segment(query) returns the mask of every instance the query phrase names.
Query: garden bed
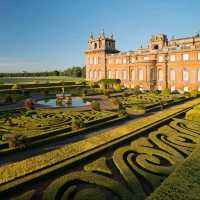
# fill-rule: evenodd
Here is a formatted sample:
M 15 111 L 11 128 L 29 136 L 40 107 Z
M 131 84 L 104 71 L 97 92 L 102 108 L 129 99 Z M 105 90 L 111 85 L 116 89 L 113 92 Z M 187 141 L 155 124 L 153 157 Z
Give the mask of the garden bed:
M 87 110 L 79 112 L 75 111 L 61 111 L 61 109 L 38 109 L 29 114 L 25 112 L 21 113 L 19 110 L 14 113 L 9 113 L 9 120 L 5 124 L 5 116 L 3 115 L 0 121 L 0 128 L 1 138 L 3 139 L 9 136 L 14 133 L 19 134 L 26 136 L 26 147 L 28 148 L 32 146 L 35 146 L 50 142 L 56 141 L 62 139 L 71 135 L 77 134 L 85 131 L 89 128 L 94 126 L 97 127 L 98 125 L 105 124 L 111 122 L 116 119 L 120 120 L 117 113 L 106 111 L 101 111 Z M 15 152 L 21 150 L 21 148 L 8 148 L 8 143 L 3 141 L 0 145 L 0 154 Z M 77 121 L 81 123 L 76 128 L 75 126 L 76 130 L 74 130 L 73 125 L 73 121 Z
M 199 124 L 180 119 L 176 119 L 172 120 L 172 117 L 176 117 L 184 113 L 193 106 L 200 103 L 199 98 L 190 102 L 180 105 L 175 108 L 171 108 L 162 113 L 157 113 L 152 116 L 147 117 L 104 133 L 64 147 L 54 151 L 12 164 L 0 167 L 1 182 L 0 189 L 2 196 L 11 192 L 24 188 L 24 193 L 31 187 L 38 188 L 35 181 L 40 179 L 40 183 L 44 182 L 50 176 L 58 176 L 51 184 L 39 191 L 33 194 L 38 197 L 46 199 L 51 192 L 51 199 L 59 193 L 58 199 L 64 194 L 60 190 L 65 191 L 65 196 L 76 188 L 80 190 L 88 188 L 92 190 L 94 195 L 98 195 L 98 191 L 92 189 L 95 184 L 106 196 L 109 192 L 110 197 L 118 196 L 119 199 L 142 199 L 152 192 L 163 180 L 167 176 L 173 171 L 196 146 L 196 144 L 199 139 Z M 118 170 L 113 170 L 113 161 Z M 28 188 L 24 187 L 26 183 L 31 183 Z M 161 128 L 162 124 L 170 124 Z M 76 168 L 72 168 L 72 164 L 76 164 Z M 71 195 L 67 199 L 73 199 Z M 64 185 L 68 185 L 67 189 Z M 117 188 L 120 188 L 119 192 Z

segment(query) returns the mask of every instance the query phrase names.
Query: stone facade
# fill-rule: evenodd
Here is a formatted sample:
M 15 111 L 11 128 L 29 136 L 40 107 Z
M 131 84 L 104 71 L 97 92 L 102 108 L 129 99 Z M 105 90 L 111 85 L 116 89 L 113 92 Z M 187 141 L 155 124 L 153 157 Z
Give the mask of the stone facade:
M 103 32 L 95 39 L 91 33 L 88 43 L 88 47 L 85 52 L 86 74 L 86 79 L 92 81 L 97 81 L 104 78 L 115 79 L 119 78 L 124 86 L 133 88 L 138 85 L 142 89 L 156 89 L 161 90 L 165 88 L 182 91 L 200 90 L 200 36 L 196 35 L 191 37 L 177 39 L 173 37 L 170 41 L 165 34 L 152 35 L 146 48 L 141 48 L 134 51 L 122 52 L 116 50 L 113 35 L 107 38 Z

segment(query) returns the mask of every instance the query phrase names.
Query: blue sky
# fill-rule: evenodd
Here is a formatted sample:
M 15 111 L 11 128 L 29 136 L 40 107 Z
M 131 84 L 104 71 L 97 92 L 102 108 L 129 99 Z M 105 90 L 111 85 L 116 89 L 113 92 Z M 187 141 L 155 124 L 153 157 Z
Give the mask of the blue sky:
M 118 49 L 124 51 L 134 50 L 142 45 L 144 46 L 151 34 L 163 32 L 167 34 L 170 39 L 173 35 L 180 37 L 193 35 L 200 30 L 200 1 L 198 0 L 0 0 L 0 72 L 13 72 L 26 70 L 29 71 L 45 71 L 57 69 L 62 69 L 75 65 L 84 65 L 84 55 L 83 53 L 87 46 L 87 41 L 90 31 L 97 35 L 100 30 L 104 29 L 106 34 L 114 33 Z

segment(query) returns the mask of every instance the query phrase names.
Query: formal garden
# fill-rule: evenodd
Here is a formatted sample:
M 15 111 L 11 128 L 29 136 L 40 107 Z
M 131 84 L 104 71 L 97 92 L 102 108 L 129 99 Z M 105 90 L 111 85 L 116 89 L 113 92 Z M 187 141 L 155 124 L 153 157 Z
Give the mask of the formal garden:
M 199 178 L 192 176 L 200 166 L 199 157 L 200 122 L 199 93 L 195 91 L 185 93 L 171 92 L 167 89 L 160 91 L 143 91 L 138 87 L 131 89 L 124 88 L 119 79 L 102 80 L 97 83 L 80 80 L 76 81 L 64 81 L 34 82 L 24 83 L 20 82 L 1 85 L 0 118 L 0 154 L 1 158 L 0 167 L 0 199 L 49 200 L 67 199 L 71 200 L 136 199 L 140 200 L 149 199 L 175 199 L 188 194 L 184 192 L 190 186 L 196 188 L 196 184 L 200 185 Z M 83 104 L 76 104 L 77 98 Z M 48 104 L 53 100 L 54 104 Z M 173 191 L 180 191 L 178 194 Z M 177 185 L 172 184 L 177 181 Z
M 199 121 L 192 117 L 199 113 L 199 99 L 193 100 L 169 109 L 161 113 L 157 113 L 121 126 L 117 128 L 72 144 L 66 145 L 61 148 L 39 155 L 14 163 L 1 166 L 0 169 L 1 178 L 0 183 L 0 196 L 3 198 L 18 199 L 123 199 L 162 199 L 170 199 L 172 193 L 174 199 L 189 195 L 191 191 L 188 193 L 184 192 L 189 188 L 193 191 L 194 198 L 199 182 L 199 178 L 195 176 L 196 170 L 200 165 L 199 160 L 199 152 L 200 126 Z M 175 182 L 179 183 L 176 185 L 172 184 Z M 180 190 L 180 193 L 173 193 Z M 187 181 L 190 181 L 188 186 Z

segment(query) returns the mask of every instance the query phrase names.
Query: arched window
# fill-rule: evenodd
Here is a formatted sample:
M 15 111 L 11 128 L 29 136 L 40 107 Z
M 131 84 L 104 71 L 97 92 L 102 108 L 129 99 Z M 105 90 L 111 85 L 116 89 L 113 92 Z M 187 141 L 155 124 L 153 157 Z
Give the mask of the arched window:
M 134 80 L 135 80 L 135 70 L 132 70 L 131 73 L 131 79 Z
M 139 79 L 140 81 L 144 79 L 144 74 L 143 69 L 139 69 Z
M 158 80 L 161 81 L 163 80 L 163 70 L 162 69 L 158 69 Z
M 153 49 L 159 49 L 159 46 L 158 45 L 154 45 Z
M 170 79 L 171 81 L 175 81 L 175 77 L 176 79 L 175 75 L 176 77 L 175 71 L 176 70 L 172 69 L 170 71 Z
M 98 48 L 97 47 L 97 43 L 94 43 L 94 49 Z
M 183 81 L 188 81 L 189 79 L 189 73 L 187 69 L 183 69 L 183 76 L 182 74 L 183 78 Z

